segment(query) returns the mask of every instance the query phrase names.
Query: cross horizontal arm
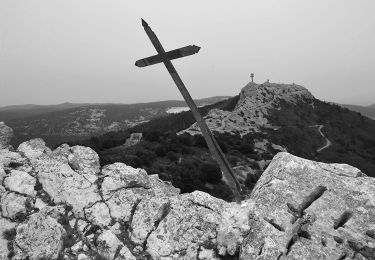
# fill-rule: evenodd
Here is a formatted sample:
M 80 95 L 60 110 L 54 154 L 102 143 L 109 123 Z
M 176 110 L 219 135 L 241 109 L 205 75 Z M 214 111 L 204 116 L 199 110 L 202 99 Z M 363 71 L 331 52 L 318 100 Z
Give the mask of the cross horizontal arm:
M 142 59 L 136 61 L 135 65 L 138 67 L 144 67 L 152 65 L 163 62 L 166 60 L 172 60 L 187 56 L 189 56 L 198 53 L 200 49 L 200 47 L 194 45 L 190 45 L 185 47 L 184 47 L 167 52 L 163 55 L 156 55 L 152 56 Z

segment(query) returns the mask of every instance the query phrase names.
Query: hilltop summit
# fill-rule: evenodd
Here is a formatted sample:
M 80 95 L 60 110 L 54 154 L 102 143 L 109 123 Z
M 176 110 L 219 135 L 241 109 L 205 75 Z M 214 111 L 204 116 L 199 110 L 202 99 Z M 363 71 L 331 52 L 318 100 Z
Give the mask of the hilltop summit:
M 287 102 L 295 105 L 299 103 L 312 104 L 315 98 L 307 89 L 299 85 L 293 84 L 282 84 L 266 82 L 262 84 L 258 84 L 251 82 L 242 88 L 239 96 L 239 100 L 233 111 L 225 111 L 217 109 L 211 110 L 206 117 L 206 121 L 211 130 L 222 133 L 238 133 L 242 136 L 247 134 L 252 131 L 259 132 L 261 128 L 273 128 L 278 127 L 271 124 L 268 119 L 270 109 L 280 109 L 280 107 L 283 102 Z M 192 135 L 200 133 L 200 129 L 196 123 L 180 133 L 188 133 Z
M 262 84 L 258 84 L 251 82 L 241 89 L 240 95 L 240 99 L 236 108 L 238 108 L 246 103 L 247 104 L 259 104 L 260 101 L 262 105 L 266 105 L 266 103 L 272 102 L 274 103 L 281 99 L 290 102 L 294 103 L 303 100 L 313 100 L 314 96 L 305 88 L 299 85 L 293 84 L 288 84 L 274 83 L 266 82 Z

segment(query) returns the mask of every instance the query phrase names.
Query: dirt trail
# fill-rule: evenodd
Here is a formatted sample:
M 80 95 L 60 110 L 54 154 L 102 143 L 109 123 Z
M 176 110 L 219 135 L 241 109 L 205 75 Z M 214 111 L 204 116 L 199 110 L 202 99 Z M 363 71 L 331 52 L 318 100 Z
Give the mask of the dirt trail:
M 314 125 L 310 127 L 318 127 L 318 130 L 320 134 L 325 140 L 326 141 L 324 145 L 321 147 L 315 150 L 318 152 L 318 153 L 324 150 L 325 149 L 326 149 L 332 145 L 331 141 L 326 137 L 322 131 L 322 128 L 325 126 L 323 125 Z

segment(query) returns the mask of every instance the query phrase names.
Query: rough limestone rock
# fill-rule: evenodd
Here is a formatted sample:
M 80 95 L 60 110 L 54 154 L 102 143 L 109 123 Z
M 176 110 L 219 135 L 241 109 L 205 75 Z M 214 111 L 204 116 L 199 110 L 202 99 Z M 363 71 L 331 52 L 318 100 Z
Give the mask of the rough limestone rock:
M 136 260 L 136 258 L 126 246 L 124 246 L 119 252 L 118 256 L 114 259 L 117 260 Z
M 131 239 L 136 243 L 143 243 L 146 239 L 147 252 L 155 259 L 218 259 L 217 250 L 222 255 L 235 255 L 238 251 L 240 245 L 249 229 L 247 222 L 248 211 L 246 207 L 242 207 L 234 203 L 227 203 L 202 192 L 196 191 L 190 194 L 184 194 L 179 196 L 171 197 L 169 199 L 142 201 L 143 205 L 138 206 L 133 218 Z M 229 211 L 239 215 L 235 218 Z M 242 220 L 234 224 L 236 218 Z
M 45 143 L 43 139 L 39 138 L 37 138 L 21 143 L 17 149 L 17 151 L 21 153 L 26 157 L 31 160 L 35 159 L 44 153 L 51 153 L 51 151 L 47 146 L 46 148 Z
M 142 245 L 148 237 L 151 232 L 155 229 L 157 224 L 169 213 L 170 209 L 170 199 L 167 197 L 160 198 L 152 198 L 148 200 L 143 200 L 139 203 L 133 216 L 131 225 L 132 229 L 131 238 L 133 242 L 137 244 Z
M 110 210 L 111 217 L 116 221 L 128 221 L 131 219 L 134 209 L 137 205 L 142 199 L 146 199 L 152 196 L 153 192 L 149 189 L 139 188 L 133 188 L 131 189 L 121 189 L 115 192 L 111 193 L 110 197 L 106 200 L 106 204 L 107 204 Z
M 33 166 L 38 177 L 39 182 L 41 183 L 45 192 L 50 196 L 54 203 L 65 203 L 72 206 L 75 212 L 82 213 L 84 208 L 89 206 L 96 202 L 102 200 L 98 192 L 97 186 L 94 182 L 98 178 L 94 175 L 90 174 L 80 174 L 76 172 L 67 164 L 62 163 L 47 156 L 47 155 L 41 156 L 33 162 Z
M 27 202 L 30 202 L 27 197 L 11 192 L 6 192 L 1 195 L 1 201 L 0 199 L 2 214 L 2 216 L 10 219 L 14 220 L 18 217 L 27 213 Z
M 295 103 L 300 101 L 311 103 L 314 98 L 310 92 L 304 87 L 294 84 L 279 84 L 266 82 L 262 84 L 258 84 L 251 82 L 241 90 L 239 101 L 233 111 L 225 111 L 217 109 L 211 110 L 205 117 L 205 121 L 211 130 L 222 133 L 238 133 L 242 136 L 252 132 L 259 132 L 263 128 L 273 128 L 277 127 L 270 124 L 268 120 L 268 110 L 278 108 L 281 100 L 291 103 Z M 201 133 L 198 125 L 195 123 L 187 129 L 180 132 L 178 134 L 187 133 L 193 135 Z
M 102 184 L 103 195 L 105 199 L 112 195 L 112 192 L 117 191 L 123 189 L 135 188 L 139 188 L 150 189 L 150 182 L 146 171 L 142 169 L 135 169 L 122 163 L 116 163 L 104 166 L 102 170 L 102 174 L 104 177 Z
M 102 256 L 106 257 L 108 259 L 113 260 L 115 256 L 118 249 L 123 246 L 122 242 L 118 239 L 116 235 L 114 234 L 109 230 L 105 230 L 97 239 L 98 248 Z
M 2 165 L 6 167 L 8 167 L 13 164 L 14 165 L 22 165 L 27 164 L 27 159 L 23 157 L 19 153 L 11 151 L 8 149 L 1 149 L 0 152 L 0 165 Z
M 357 169 L 348 165 L 336 164 L 327 164 L 306 160 L 287 153 L 279 153 L 275 157 L 256 185 L 250 198 L 251 209 L 250 222 L 251 232 L 242 245 L 241 255 L 242 259 L 341 259 L 354 257 L 354 259 L 374 259 L 375 253 L 375 236 L 371 236 L 371 230 L 375 230 L 375 179 L 366 176 Z M 302 205 L 302 213 L 294 224 L 290 223 L 297 218 L 290 213 L 304 201 L 311 201 Z M 299 231 L 301 236 L 297 236 L 295 241 L 290 240 L 299 222 L 304 224 Z M 319 187 L 323 187 L 318 196 L 312 199 L 311 193 Z M 311 221 L 306 221 L 309 217 Z
M 9 239 L 13 239 L 12 238 L 8 236 L 13 233 L 12 230 L 16 227 L 16 223 L 10 221 L 0 216 L 0 259 L 7 259 L 7 256 L 9 253 L 8 247 Z M 7 231 L 8 235 L 5 235 Z
M 25 172 L 16 170 L 12 170 L 9 176 L 7 176 L 4 180 L 4 185 L 8 190 L 13 191 L 27 195 L 34 196 L 36 195 L 36 191 L 34 189 L 36 183 L 36 179 Z
M 193 259 L 197 257 L 197 252 L 202 249 L 210 249 L 210 245 L 216 244 L 216 228 L 221 218 L 220 211 L 222 208 L 223 201 L 210 198 L 212 203 L 202 204 L 195 202 L 190 198 L 190 193 L 176 198 L 171 198 L 169 209 L 165 205 L 160 211 L 165 213 L 159 214 L 162 216 L 160 222 L 156 222 L 155 230 L 147 237 L 147 252 L 155 259 Z M 206 194 L 195 194 L 198 196 L 206 196 Z M 170 212 L 165 212 L 167 210 Z
M 109 208 L 106 203 L 99 201 L 91 206 L 84 209 L 85 215 L 87 219 L 91 222 L 96 225 L 103 226 L 107 226 L 111 223 L 112 219 L 112 217 L 110 213 Z
M 0 149 L 4 149 L 9 147 L 9 145 L 10 141 L 13 136 L 13 131 L 11 128 L 4 124 L 4 122 L 0 122 Z
M 61 162 L 64 163 L 68 164 L 68 158 L 71 153 L 71 149 L 69 145 L 67 144 L 62 144 L 54 150 L 52 151 L 51 156 L 52 158 Z
M 135 208 L 140 201 L 155 196 L 169 196 L 178 194 L 179 190 L 175 188 L 169 183 L 163 182 L 155 176 L 150 177 L 143 169 L 136 169 L 121 163 L 116 163 L 103 167 L 102 172 L 103 176 L 103 181 L 101 185 L 103 197 L 104 200 L 109 209 L 111 217 L 116 221 L 129 221 L 131 218 Z M 90 214 L 96 217 L 96 214 Z M 105 207 L 102 204 L 101 207 Z
M 95 151 L 90 148 L 81 146 L 74 146 L 70 148 L 72 153 L 68 155 L 68 161 L 73 170 L 77 171 L 78 173 L 91 174 L 98 174 L 100 171 L 100 166 L 99 157 L 96 153 Z
M 150 186 L 154 194 L 154 196 L 162 197 L 163 196 L 172 196 L 177 195 L 180 193 L 180 189 L 176 188 L 173 186 L 172 186 L 171 182 L 168 182 L 160 180 L 157 174 L 152 174 L 154 175 L 148 175 Z
M 250 208 L 250 202 L 246 201 L 239 205 L 235 203 L 225 204 L 222 212 L 221 217 L 217 231 L 217 248 L 220 255 L 235 255 L 239 250 L 240 245 L 243 243 L 245 236 L 250 230 L 249 222 Z
M 29 220 L 17 227 L 17 232 L 14 244 L 15 254 L 15 259 L 57 259 L 63 248 L 63 243 L 66 232 L 62 225 L 55 219 L 61 209 L 48 207 L 32 215 Z

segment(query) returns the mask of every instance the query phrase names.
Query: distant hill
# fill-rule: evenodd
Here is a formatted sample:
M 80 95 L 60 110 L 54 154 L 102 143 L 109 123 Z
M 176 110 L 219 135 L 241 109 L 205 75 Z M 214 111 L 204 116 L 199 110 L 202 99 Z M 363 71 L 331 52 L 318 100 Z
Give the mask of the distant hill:
M 15 136 L 11 143 L 16 146 L 23 141 L 35 137 L 40 137 L 44 138 L 48 145 L 52 146 L 58 143 L 89 137 L 93 135 L 98 135 L 113 131 L 120 131 L 148 121 L 154 118 L 167 115 L 170 108 L 178 108 L 187 106 L 184 101 L 176 100 L 133 104 L 96 104 L 82 103 L 78 104 L 70 103 L 66 103 L 55 105 L 34 105 L 30 104 L 26 105 L 1 107 L 0 110 L 0 121 L 4 121 L 8 125 L 15 131 Z M 228 98 L 223 96 L 218 96 L 207 98 L 195 100 L 198 106 L 202 106 L 213 103 Z
M 358 168 L 369 176 L 375 177 L 375 121 L 339 105 L 318 100 L 304 87 L 297 85 L 266 83 L 262 84 L 248 83 L 237 96 L 199 109 L 210 128 L 214 133 L 220 146 L 226 155 L 242 185 L 247 189 L 251 189 L 274 155 L 282 150 L 301 157 L 318 161 L 334 163 L 345 163 Z M 122 131 L 114 132 L 73 143 L 92 147 L 99 153 L 102 164 L 117 162 L 123 162 L 132 166 L 144 168 L 151 174 L 158 174 L 162 179 L 170 181 L 184 192 L 189 192 L 195 189 L 206 191 L 215 196 L 226 199 L 230 196 L 230 190 L 220 182 L 210 183 L 200 167 L 206 163 L 212 164 L 212 158 L 190 111 L 187 111 L 157 118 Z M 130 147 L 123 145 L 131 133 L 142 133 L 144 137 L 140 142 Z
M 26 118 L 26 117 L 39 115 L 51 112 L 59 111 L 72 108 L 81 107 L 88 105 L 89 104 L 71 103 L 61 103 L 63 104 L 51 105 L 35 105 L 33 104 L 19 105 L 0 107 L 0 120 L 5 121 L 14 119 L 19 118 Z
M 372 119 L 375 119 L 375 104 L 368 106 L 361 106 L 355 105 L 343 104 L 342 106 L 347 108 L 353 111 L 355 111 L 361 113 L 363 115 L 368 117 Z

